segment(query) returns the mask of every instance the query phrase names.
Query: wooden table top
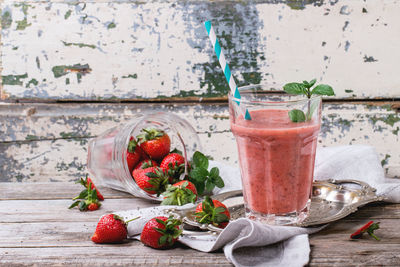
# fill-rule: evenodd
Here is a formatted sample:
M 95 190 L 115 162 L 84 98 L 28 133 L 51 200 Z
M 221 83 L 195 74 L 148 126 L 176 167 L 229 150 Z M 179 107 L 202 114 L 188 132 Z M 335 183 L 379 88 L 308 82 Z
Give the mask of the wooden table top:
M 90 266 L 95 265 L 110 265 L 121 266 L 130 264 L 169 265 L 226 266 L 230 265 L 221 250 L 213 253 L 205 253 L 190 249 L 180 244 L 169 250 L 155 250 L 145 246 L 136 240 L 128 240 L 122 244 L 110 245 L 96 245 L 90 239 L 100 215 L 111 212 L 155 205 L 145 200 L 136 198 L 124 193 L 105 188 L 99 187 L 106 199 L 100 210 L 92 212 L 81 212 L 76 209 L 69 210 L 68 207 L 71 203 L 71 198 L 80 191 L 80 186 L 71 182 L 67 183 L 52 183 L 0 183 L 0 265 L 9 266 L 23 266 L 32 265 L 47 266 L 70 265 Z M 337 222 L 331 224 L 320 232 L 310 236 L 311 253 L 310 266 L 355 265 L 400 265 L 400 204 L 391 204 L 381 203 L 365 206 L 355 213 Z M 382 238 L 380 242 L 366 236 L 363 240 L 349 240 L 350 234 L 369 220 L 380 221 L 381 228 L 375 233 Z

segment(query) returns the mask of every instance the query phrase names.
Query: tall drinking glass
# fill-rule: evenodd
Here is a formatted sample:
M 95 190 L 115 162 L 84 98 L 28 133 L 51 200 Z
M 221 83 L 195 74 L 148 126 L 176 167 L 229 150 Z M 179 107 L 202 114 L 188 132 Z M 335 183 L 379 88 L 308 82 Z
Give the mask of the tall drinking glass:
M 313 174 L 318 135 L 321 123 L 321 97 L 315 95 L 310 99 L 293 96 L 287 101 L 282 101 L 281 97 L 273 96 L 267 92 L 272 89 L 267 86 L 256 85 L 238 88 L 242 98 L 238 99 L 231 95 L 229 97 L 229 104 L 231 128 L 236 140 L 239 155 L 239 159 L 246 213 L 246 217 L 270 224 L 283 225 L 299 223 L 307 217 L 311 200 Z M 292 122 L 289 116 L 290 110 L 296 110 L 297 114 L 302 112 L 305 116 L 306 122 Z M 247 109 L 252 120 L 246 120 L 244 115 Z

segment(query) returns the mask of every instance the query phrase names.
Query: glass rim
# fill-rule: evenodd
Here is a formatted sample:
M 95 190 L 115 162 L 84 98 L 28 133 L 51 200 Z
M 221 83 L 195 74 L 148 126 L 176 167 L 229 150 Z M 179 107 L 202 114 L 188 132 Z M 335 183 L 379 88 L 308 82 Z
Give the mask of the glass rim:
M 323 96 L 317 95 L 312 95 L 311 98 L 307 98 L 307 97 L 300 99 L 293 100 L 275 101 L 250 100 L 243 100 L 243 98 L 238 98 L 234 97 L 233 93 L 231 90 L 228 95 L 229 96 L 229 100 L 237 103 L 250 104 L 267 104 L 272 105 L 293 104 L 297 104 L 306 103 L 309 101 L 314 101 L 317 99 L 321 100 Z M 257 85 L 249 85 L 238 87 L 239 92 L 242 90 L 247 90 L 258 87 L 262 88 L 268 86 L 268 84 L 261 84 Z M 254 92 L 248 91 L 250 92 L 246 92 L 243 94 L 253 94 L 263 92 L 270 92 L 266 90 L 261 90 L 259 91 Z M 299 96 L 301 95 L 287 94 L 285 95 L 290 96 Z M 282 92 L 284 92 L 283 89 Z

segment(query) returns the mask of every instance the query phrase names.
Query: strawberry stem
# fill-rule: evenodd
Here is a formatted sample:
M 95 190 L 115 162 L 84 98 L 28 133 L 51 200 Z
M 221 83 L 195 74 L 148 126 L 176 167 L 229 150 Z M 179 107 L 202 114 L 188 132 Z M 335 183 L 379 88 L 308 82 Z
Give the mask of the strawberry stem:
M 137 217 L 127 221 L 125 221 L 125 224 L 128 224 L 130 222 L 140 218 L 140 216 Z

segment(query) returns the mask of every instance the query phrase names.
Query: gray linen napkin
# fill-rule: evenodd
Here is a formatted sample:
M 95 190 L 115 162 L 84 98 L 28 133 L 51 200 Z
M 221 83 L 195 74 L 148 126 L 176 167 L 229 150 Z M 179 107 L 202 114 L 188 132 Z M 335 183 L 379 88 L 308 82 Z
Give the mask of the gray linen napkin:
M 274 226 L 266 225 L 243 218 L 230 222 L 218 237 L 184 235 L 178 241 L 194 249 L 205 252 L 210 252 L 222 248 L 228 260 L 236 266 L 303 266 L 308 263 L 310 250 L 308 238 L 308 234 L 315 233 L 323 228 L 307 228 L 283 226 Z M 366 182 L 377 189 L 377 194 L 384 196 L 385 201 L 392 202 L 400 202 L 400 179 L 386 179 L 378 157 L 374 148 L 367 146 L 355 145 L 324 148 L 318 149 L 315 167 L 315 176 L 316 180 L 337 179 L 353 179 Z M 133 238 L 139 238 L 142 229 L 146 221 L 156 216 L 165 215 L 165 209 L 171 208 L 164 206 L 157 206 L 150 208 L 117 212 L 117 214 L 127 219 L 142 216 L 137 220 L 128 224 L 128 235 Z M 227 184 L 223 190 L 216 190 L 214 194 L 232 190 L 241 189 L 240 174 L 238 169 L 218 162 L 211 162 L 209 167 L 218 166 L 221 175 Z M 184 208 L 193 207 L 192 203 L 178 208 Z

